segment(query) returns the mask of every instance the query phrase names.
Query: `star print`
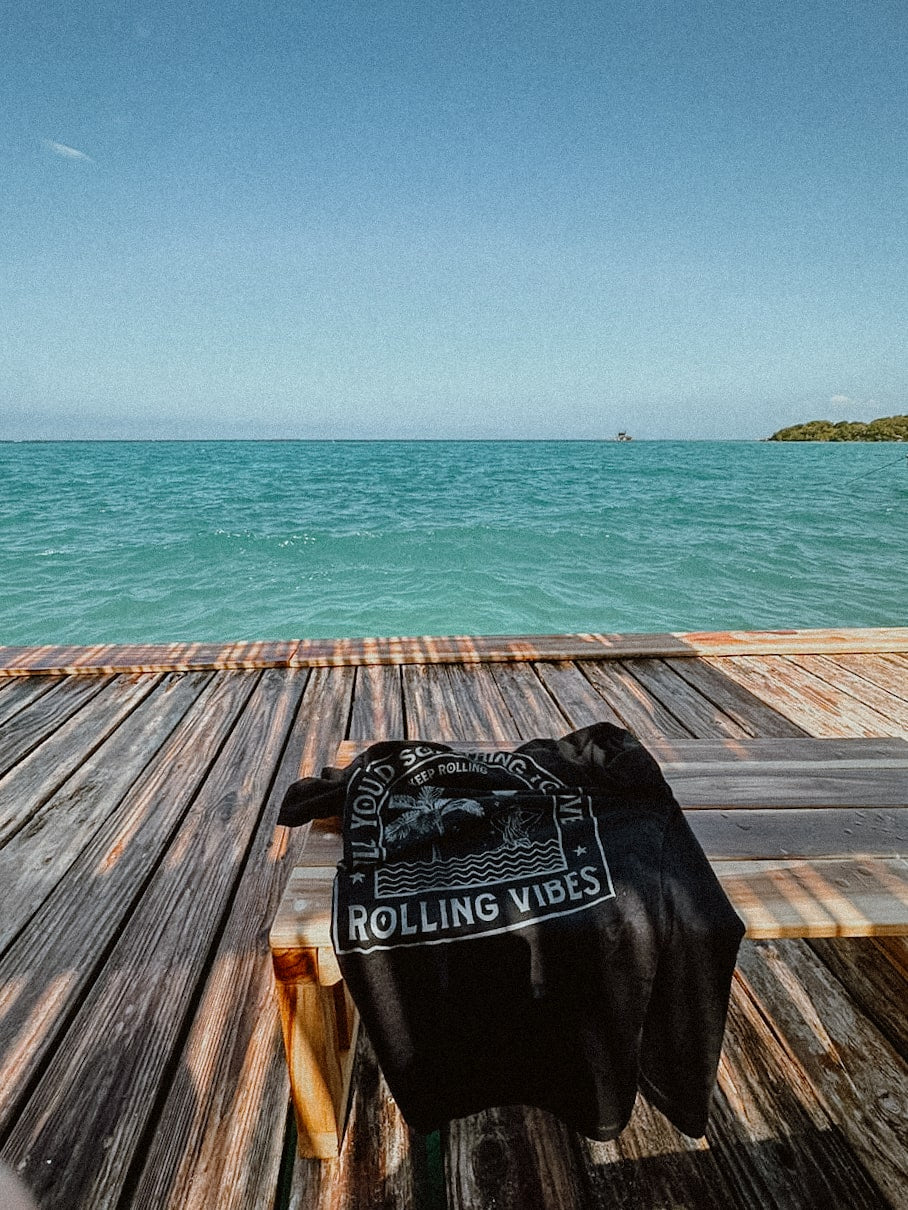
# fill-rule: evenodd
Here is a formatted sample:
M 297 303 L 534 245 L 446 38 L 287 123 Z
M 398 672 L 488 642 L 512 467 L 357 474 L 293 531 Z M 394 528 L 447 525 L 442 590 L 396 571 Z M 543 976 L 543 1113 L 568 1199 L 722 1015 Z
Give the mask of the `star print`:
M 579 856 L 586 853 L 586 847 L 581 845 L 575 849 L 575 854 Z
M 360 872 L 357 872 L 351 875 L 351 883 L 361 883 L 364 881 L 365 877 L 364 873 Z

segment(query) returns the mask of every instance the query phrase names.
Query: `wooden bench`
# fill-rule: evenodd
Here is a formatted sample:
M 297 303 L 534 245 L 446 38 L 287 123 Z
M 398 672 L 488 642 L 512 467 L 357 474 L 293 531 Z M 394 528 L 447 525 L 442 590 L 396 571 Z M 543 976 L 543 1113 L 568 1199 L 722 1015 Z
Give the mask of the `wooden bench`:
M 902 739 L 683 740 L 646 745 L 657 759 L 728 896 L 745 923 L 749 938 L 908 935 L 908 742 Z M 341 976 L 330 938 L 331 887 L 342 849 L 339 819 L 312 823 L 298 865 L 293 871 L 270 935 L 301 1155 L 327 1158 L 338 1154 L 348 1096 L 358 1019 Z M 341 743 L 334 763 L 343 767 L 373 741 Z M 502 745 L 483 742 L 444 741 L 457 750 L 490 750 Z

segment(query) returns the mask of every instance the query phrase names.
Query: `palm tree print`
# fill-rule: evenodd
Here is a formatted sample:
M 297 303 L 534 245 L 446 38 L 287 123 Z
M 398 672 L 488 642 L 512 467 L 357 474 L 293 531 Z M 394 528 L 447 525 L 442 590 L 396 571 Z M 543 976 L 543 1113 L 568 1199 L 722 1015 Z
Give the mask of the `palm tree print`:
M 444 791 L 436 787 L 426 786 L 420 789 L 417 796 L 397 795 L 391 798 L 390 809 L 403 812 L 387 826 L 385 833 L 385 839 L 389 853 L 407 847 L 412 843 L 431 842 L 431 859 L 434 863 L 440 859 L 439 840 L 446 834 L 446 823 L 456 822 L 466 816 L 483 816 L 484 812 L 479 803 L 471 799 L 446 797 Z

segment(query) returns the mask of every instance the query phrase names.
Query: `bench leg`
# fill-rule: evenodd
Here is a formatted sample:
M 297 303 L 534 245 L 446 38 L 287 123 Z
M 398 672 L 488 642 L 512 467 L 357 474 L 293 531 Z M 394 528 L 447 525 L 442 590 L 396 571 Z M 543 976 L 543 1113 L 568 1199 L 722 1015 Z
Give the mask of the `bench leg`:
M 342 981 L 327 986 L 311 980 L 288 982 L 277 980 L 277 990 L 297 1128 L 300 1154 L 307 1157 L 330 1158 L 338 1155 L 344 1127 L 358 1024 L 358 1017 Z

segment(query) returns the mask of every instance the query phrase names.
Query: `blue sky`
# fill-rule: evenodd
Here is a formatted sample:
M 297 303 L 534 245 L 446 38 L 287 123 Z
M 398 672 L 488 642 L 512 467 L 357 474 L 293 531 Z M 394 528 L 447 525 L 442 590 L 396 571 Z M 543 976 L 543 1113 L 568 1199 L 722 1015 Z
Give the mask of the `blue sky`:
M 5 15 L 0 85 L 3 249 L 0 255 L 0 437 L 602 437 L 626 428 L 639 437 L 762 437 L 784 424 L 816 417 L 865 419 L 908 410 L 906 185 L 908 17 L 903 0 L 580 3 L 300 3 L 41 3 L 31 0 Z

